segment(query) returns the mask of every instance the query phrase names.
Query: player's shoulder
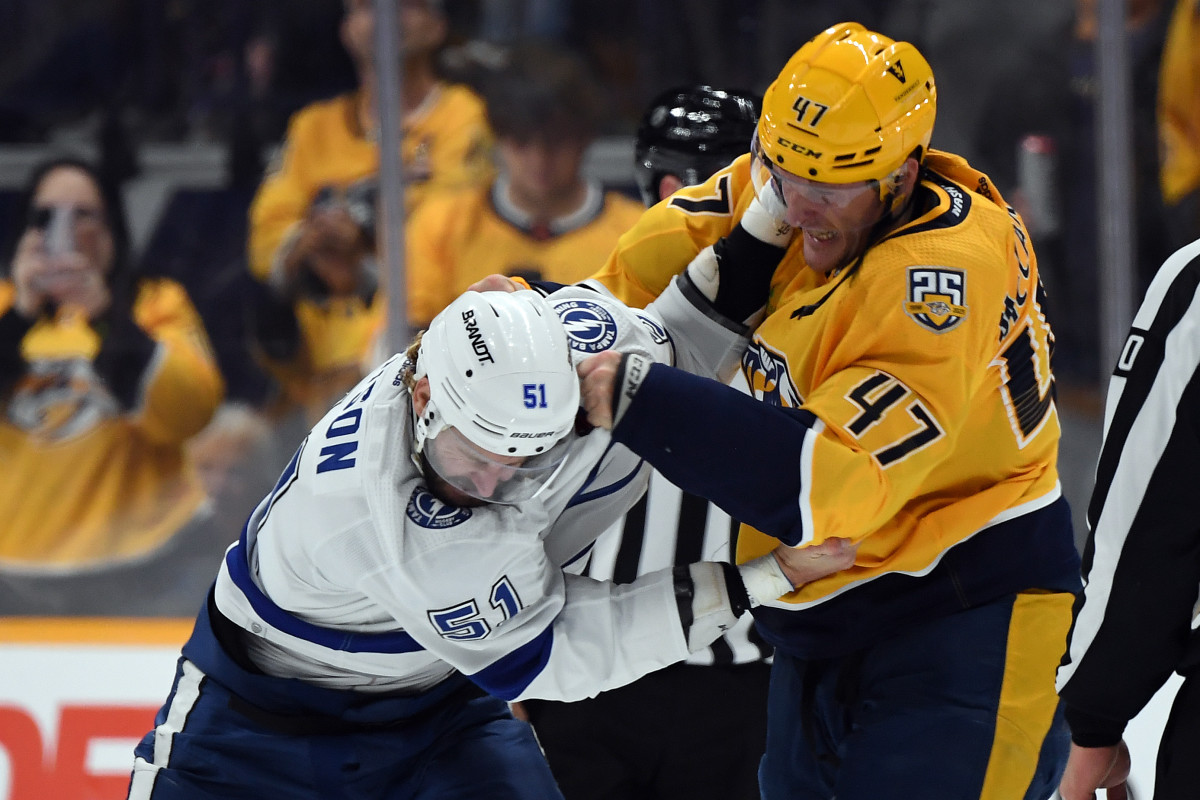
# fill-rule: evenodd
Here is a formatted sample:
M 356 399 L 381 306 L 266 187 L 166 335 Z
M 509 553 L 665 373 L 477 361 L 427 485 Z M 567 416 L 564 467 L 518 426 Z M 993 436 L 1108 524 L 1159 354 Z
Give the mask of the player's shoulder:
M 568 338 L 573 360 L 577 363 L 590 356 L 609 349 L 628 351 L 632 348 L 645 352 L 657 352 L 658 348 L 666 348 L 665 352 L 670 352 L 671 337 L 664 325 L 651 313 L 630 307 L 619 300 L 601 283 L 591 280 L 581 284 L 566 286 L 550 294 L 548 299 L 562 322 Z M 658 360 L 671 360 L 666 355 L 658 354 Z
M 716 172 L 704 182 L 680 188 L 669 198 L 655 207 L 664 209 L 666 213 L 680 217 L 691 227 L 719 227 L 730 228 L 749 204 L 754 195 L 754 188 L 751 178 L 751 157 L 746 153 Z

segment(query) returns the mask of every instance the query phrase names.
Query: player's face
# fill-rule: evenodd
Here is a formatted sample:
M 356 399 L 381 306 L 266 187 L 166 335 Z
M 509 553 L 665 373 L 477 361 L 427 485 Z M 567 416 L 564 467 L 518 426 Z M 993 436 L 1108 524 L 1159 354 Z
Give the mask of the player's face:
M 821 273 L 827 273 L 849 263 L 865 249 L 871 229 L 882 218 L 884 210 L 876 181 L 865 181 L 847 184 L 820 183 L 777 171 L 775 181 L 786 208 L 785 221 L 802 233 L 804 258 L 809 267 Z
M 507 502 L 506 485 L 519 475 L 526 458 L 515 456 L 506 456 L 490 452 L 469 441 L 454 428 L 447 428 L 426 444 L 426 460 L 431 469 L 425 471 L 432 488 L 444 501 L 460 506 L 476 506 L 489 502 Z

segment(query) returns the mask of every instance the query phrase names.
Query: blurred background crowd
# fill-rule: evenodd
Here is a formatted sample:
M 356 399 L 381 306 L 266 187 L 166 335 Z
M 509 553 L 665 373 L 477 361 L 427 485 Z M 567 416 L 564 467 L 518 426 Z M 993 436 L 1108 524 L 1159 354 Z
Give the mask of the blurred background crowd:
M 383 305 L 374 256 L 378 158 L 369 0 L 8 0 L 0 5 L 0 398 L 1 515 L 19 521 L 0 536 L 0 614 L 193 614 L 225 548 L 324 406 L 359 377 L 380 330 Z M 417 329 L 475 278 L 495 271 L 571 282 L 592 273 L 642 208 L 634 179 L 634 133 L 646 105 L 667 87 L 701 83 L 761 93 L 798 45 L 832 23 L 851 19 L 919 46 L 938 76 L 939 108 L 932 146 L 960 153 L 992 178 L 1025 217 L 1047 280 L 1064 435 L 1062 472 L 1080 531 L 1099 437 L 1103 374 L 1099 332 L 1096 0 L 512 0 L 398 0 L 403 62 L 402 122 L 409 322 Z M 1200 234 L 1188 128 L 1162 111 L 1172 97 L 1200 107 L 1200 81 L 1190 63 L 1197 27 L 1195 0 L 1128 0 L 1125 31 L 1131 77 L 1135 306 L 1155 269 L 1174 248 Z M 45 260 L 65 235 L 71 257 Z M 63 205 L 75 210 L 65 223 L 52 211 Z

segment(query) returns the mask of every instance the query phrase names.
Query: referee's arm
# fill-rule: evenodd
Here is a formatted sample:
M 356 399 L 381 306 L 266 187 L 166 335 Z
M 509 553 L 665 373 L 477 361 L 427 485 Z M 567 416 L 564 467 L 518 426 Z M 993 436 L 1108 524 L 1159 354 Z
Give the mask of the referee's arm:
M 1164 264 L 1139 310 L 1108 390 L 1104 440 L 1088 515 L 1090 531 L 1083 557 L 1084 592 L 1077 601 L 1067 657 L 1057 680 L 1074 741 L 1085 748 L 1116 745 L 1125 728 L 1172 673 L 1200 657 L 1191 622 L 1200 587 L 1200 263 L 1200 241 L 1181 250 Z

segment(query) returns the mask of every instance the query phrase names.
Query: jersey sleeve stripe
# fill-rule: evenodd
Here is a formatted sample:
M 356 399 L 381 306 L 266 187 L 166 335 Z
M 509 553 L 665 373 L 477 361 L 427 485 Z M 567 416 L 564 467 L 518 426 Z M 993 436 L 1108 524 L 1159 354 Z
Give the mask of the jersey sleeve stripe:
M 246 530 L 244 528 L 239 542 L 229 549 L 226 555 L 226 565 L 234 585 L 245 597 L 257 615 L 270 626 L 290 636 L 333 650 L 348 652 L 383 653 L 387 654 L 417 652 L 425 649 L 410 634 L 400 631 L 381 634 L 357 633 L 327 628 L 303 621 L 278 606 L 260 590 L 253 580 L 246 560 L 247 546 Z
M 516 650 L 510 652 L 487 667 L 469 676 L 471 680 L 490 694 L 508 701 L 516 699 L 544 669 L 549 660 L 553 644 L 553 627 L 547 627 L 541 634 Z

